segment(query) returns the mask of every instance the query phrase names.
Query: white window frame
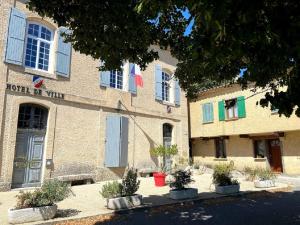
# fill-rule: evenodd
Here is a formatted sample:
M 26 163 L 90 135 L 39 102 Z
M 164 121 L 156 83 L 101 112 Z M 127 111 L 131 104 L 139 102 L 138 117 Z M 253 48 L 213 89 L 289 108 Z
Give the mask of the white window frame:
M 27 21 L 26 28 L 26 33 L 24 50 L 23 57 L 23 66 L 30 69 L 40 71 L 42 72 L 53 73 L 53 64 L 54 40 L 54 33 L 53 29 L 50 28 L 44 24 L 32 21 Z M 37 51 L 36 62 L 35 67 L 30 67 L 25 65 L 26 57 L 26 53 L 27 47 L 28 37 L 33 39 L 37 40 Z M 40 45 L 41 41 L 46 43 L 50 45 L 49 50 L 49 59 L 48 70 L 39 69 L 38 66 L 39 57 L 40 49 Z M 40 26 L 39 27 L 39 32 L 38 37 L 28 34 L 29 26 L 31 24 Z M 41 38 L 41 27 L 45 27 L 47 29 L 51 32 L 51 36 L 50 41 Z
M 238 109 L 237 98 L 233 98 L 231 99 L 225 100 L 225 108 L 226 118 L 227 120 L 231 120 L 238 119 Z M 226 103 L 227 101 L 231 101 L 234 100 L 236 101 L 234 106 L 229 108 L 226 107 Z M 233 116 L 231 117 L 229 116 L 230 112 L 231 112 Z
M 129 73 L 129 63 L 125 63 L 121 66 L 121 70 L 123 74 L 122 77 L 122 89 L 118 88 L 117 87 L 117 82 L 116 82 L 114 87 L 113 87 L 109 85 L 110 88 L 121 91 L 128 91 L 129 87 L 128 82 L 128 78 L 127 74 Z M 119 71 L 117 70 L 112 70 L 110 71 L 110 75 L 111 77 L 111 72 L 114 71 Z
M 162 73 L 162 101 L 166 103 L 174 103 L 174 88 L 172 74 L 168 72 L 163 70 Z M 168 86 L 168 100 L 165 99 L 164 91 L 164 87 L 163 85 L 165 82 Z M 167 74 L 169 76 L 169 80 L 167 81 L 166 82 L 163 78 L 164 74 Z

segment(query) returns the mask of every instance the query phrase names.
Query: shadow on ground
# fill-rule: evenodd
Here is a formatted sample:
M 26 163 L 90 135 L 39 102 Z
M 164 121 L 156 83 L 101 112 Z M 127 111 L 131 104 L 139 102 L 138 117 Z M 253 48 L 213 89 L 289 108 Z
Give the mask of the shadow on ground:
M 59 218 L 70 217 L 78 215 L 81 211 L 74 209 L 58 209 L 56 214 L 55 218 Z
M 104 215 L 86 218 L 65 221 L 54 223 L 58 225 L 186 225 L 263 225 L 300 225 L 300 191 L 290 192 L 279 192 L 273 193 L 265 191 L 260 192 L 255 192 L 233 196 L 227 196 L 202 200 L 187 201 L 180 203 L 174 203 L 162 206 L 157 206 L 120 211 Z M 145 202 L 160 200 L 161 196 L 150 196 L 145 198 Z

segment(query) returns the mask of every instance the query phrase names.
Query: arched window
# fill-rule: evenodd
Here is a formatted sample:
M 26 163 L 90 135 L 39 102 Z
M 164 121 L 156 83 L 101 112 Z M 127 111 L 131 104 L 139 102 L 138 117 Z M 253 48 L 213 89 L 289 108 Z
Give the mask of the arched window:
M 41 130 L 46 129 L 47 123 L 48 110 L 45 108 L 41 106 L 32 104 L 21 104 L 19 109 L 18 124 L 18 129 L 37 129 Z
M 46 27 L 46 26 L 35 23 L 30 22 L 27 27 L 26 47 L 25 52 L 25 67 L 28 67 L 34 69 L 46 71 L 49 71 L 50 67 L 50 55 L 53 43 L 53 31 L 52 31 Z

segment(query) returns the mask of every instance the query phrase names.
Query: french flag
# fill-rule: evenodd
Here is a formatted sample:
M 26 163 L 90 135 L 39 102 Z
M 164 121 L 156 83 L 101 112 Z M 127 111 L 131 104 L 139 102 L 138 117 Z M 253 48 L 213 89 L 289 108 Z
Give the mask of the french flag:
M 135 78 L 136 87 L 137 86 L 143 87 L 143 81 L 141 71 L 139 66 L 135 64 L 134 65 L 131 70 L 130 72 L 131 76 L 134 76 Z
M 44 81 L 41 77 L 37 76 L 33 76 L 33 81 L 32 79 L 34 87 L 36 88 L 40 88 L 43 84 Z

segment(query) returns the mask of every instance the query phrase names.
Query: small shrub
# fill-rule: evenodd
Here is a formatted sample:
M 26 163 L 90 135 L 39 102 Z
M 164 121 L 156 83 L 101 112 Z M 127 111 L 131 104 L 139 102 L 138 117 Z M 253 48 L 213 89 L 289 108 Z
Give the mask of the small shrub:
M 271 169 L 267 168 L 268 169 L 264 168 L 257 168 L 257 175 L 258 179 L 262 181 L 267 180 L 273 180 L 277 177 L 276 176 Z
M 140 183 L 140 182 L 137 178 L 137 170 L 133 168 L 129 168 L 126 172 L 122 179 L 122 184 L 117 181 L 110 182 L 103 185 L 102 189 L 100 192 L 103 198 L 114 198 L 124 196 L 132 196 L 138 190 Z
M 245 167 L 244 167 L 243 171 L 246 176 L 246 180 L 250 181 L 254 181 L 256 179 L 257 175 L 257 168 L 254 168 L 247 166 Z
M 122 196 L 130 196 L 134 194 L 138 189 L 140 184 L 140 182 L 137 178 L 137 170 L 133 168 L 131 168 L 126 171 L 125 175 L 122 180 Z
M 100 192 L 103 198 L 113 198 L 120 197 L 122 194 L 122 186 L 118 181 L 115 181 L 107 183 L 102 186 L 102 190 Z
M 21 190 L 17 196 L 16 195 L 17 201 L 16 209 L 29 208 L 35 207 L 50 206 L 54 205 L 54 203 L 61 201 L 68 197 L 72 193 L 71 189 L 66 183 L 56 180 L 52 180 L 50 181 L 46 181 L 42 186 L 42 187 L 32 192 L 28 191 L 25 192 Z
M 175 178 L 169 183 L 170 188 L 178 190 L 181 190 L 186 188 L 186 185 L 190 184 L 190 183 L 195 181 L 191 179 L 191 171 L 189 170 L 185 171 L 183 170 L 179 170 L 177 171 L 176 171 L 171 175 Z
M 150 150 L 150 154 L 154 156 L 159 157 L 170 156 L 175 155 L 179 152 L 178 151 L 177 145 L 171 145 L 170 147 L 166 147 L 162 145 L 159 145 L 159 146 Z
M 238 184 L 238 181 L 233 179 L 232 178 L 231 172 L 233 171 L 233 164 L 217 164 L 219 165 L 215 165 L 213 175 L 213 182 L 215 185 L 224 186 L 230 185 L 234 185 Z

